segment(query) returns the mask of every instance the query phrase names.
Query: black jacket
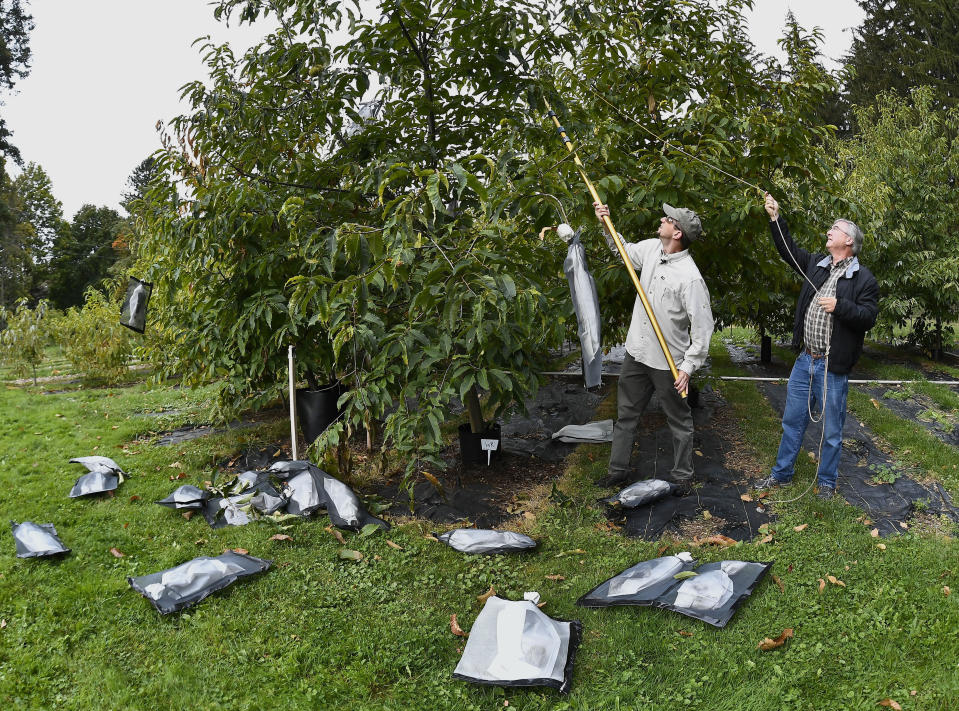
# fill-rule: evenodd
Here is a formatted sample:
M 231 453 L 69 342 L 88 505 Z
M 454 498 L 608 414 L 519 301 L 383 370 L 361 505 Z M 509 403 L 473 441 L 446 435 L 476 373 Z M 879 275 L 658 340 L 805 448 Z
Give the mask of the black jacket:
M 835 307 L 829 352 L 828 371 L 837 374 L 848 374 L 861 355 L 865 332 L 875 324 L 878 312 L 879 287 L 874 275 L 855 259 L 846 274 L 839 278 L 836 291 L 837 303 Z M 781 257 L 793 270 L 805 275 L 818 288 L 824 284 L 829 274 L 830 255 L 822 253 L 811 253 L 796 245 L 791 236 L 784 218 L 780 216 L 777 223 L 769 222 L 774 243 Z M 792 346 L 798 350 L 803 343 L 805 315 L 815 292 L 809 283 L 804 280 L 796 308 Z

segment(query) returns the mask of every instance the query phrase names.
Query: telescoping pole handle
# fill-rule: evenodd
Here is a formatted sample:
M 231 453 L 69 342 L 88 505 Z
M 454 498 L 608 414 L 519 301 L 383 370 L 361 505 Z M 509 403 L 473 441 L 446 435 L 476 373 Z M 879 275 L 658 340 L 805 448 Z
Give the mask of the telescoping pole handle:
M 678 371 L 665 340 L 664 336 L 639 280 L 638 276 L 626 251 L 624 243 L 615 228 L 609 216 L 602 216 L 602 222 L 614 241 L 652 326 L 674 380 L 679 378 Z M 572 143 L 556 115 L 547 102 L 546 107 L 562 141 L 569 152 L 573 154 L 573 161 L 594 202 L 601 202 L 599 195 L 586 173 L 583 164 L 576 153 Z M 685 389 L 681 394 L 684 399 L 687 395 Z

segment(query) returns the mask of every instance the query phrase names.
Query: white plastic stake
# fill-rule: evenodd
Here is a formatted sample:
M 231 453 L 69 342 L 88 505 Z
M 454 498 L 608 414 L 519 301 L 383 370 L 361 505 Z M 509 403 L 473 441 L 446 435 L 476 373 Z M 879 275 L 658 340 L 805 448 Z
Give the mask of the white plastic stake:
M 482 451 L 487 451 L 488 460 L 487 463 L 489 467 L 491 463 L 491 453 L 498 449 L 499 440 L 495 439 L 487 439 L 483 438 L 481 441 L 481 447 Z
M 289 392 L 290 414 L 291 440 L 292 460 L 298 460 L 296 422 L 295 399 L 296 395 L 295 390 L 295 359 L 294 355 L 295 351 L 293 345 L 289 345 L 288 353 L 289 375 Z

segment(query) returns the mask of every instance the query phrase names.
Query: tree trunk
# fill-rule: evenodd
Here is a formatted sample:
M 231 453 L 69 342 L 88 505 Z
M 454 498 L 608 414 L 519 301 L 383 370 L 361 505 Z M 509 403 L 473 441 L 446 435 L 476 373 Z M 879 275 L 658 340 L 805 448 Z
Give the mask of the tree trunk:
M 485 424 L 476 385 L 474 384 L 466 393 L 465 404 L 468 414 L 472 433 L 477 434 L 482 433 L 485 429 Z
M 937 316 L 936 319 L 936 327 L 935 350 L 934 355 L 933 353 L 934 360 L 939 361 L 943 359 L 944 355 L 944 350 L 942 334 L 942 322 L 941 317 Z

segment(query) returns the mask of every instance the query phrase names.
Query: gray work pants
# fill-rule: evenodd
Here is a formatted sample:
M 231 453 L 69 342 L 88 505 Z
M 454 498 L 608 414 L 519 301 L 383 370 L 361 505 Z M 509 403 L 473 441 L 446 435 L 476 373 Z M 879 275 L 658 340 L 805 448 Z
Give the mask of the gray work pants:
M 674 387 L 674 379 L 670 371 L 655 369 L 637 362 L 627 353 L 623 362 L 618 384 L 618 418 L 614 426 L 609 468 L 609 477 L 622 479 L 628 476 L 630 458 L 640 418 L 655 389 L 672 434 L 674 460 L 669 479 L 676 482 L 688 481 L 693 475 L 692 455 L 693 451 L 694 423 L 688 400 L 681 397 Z

